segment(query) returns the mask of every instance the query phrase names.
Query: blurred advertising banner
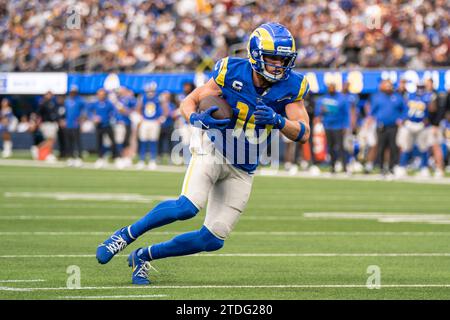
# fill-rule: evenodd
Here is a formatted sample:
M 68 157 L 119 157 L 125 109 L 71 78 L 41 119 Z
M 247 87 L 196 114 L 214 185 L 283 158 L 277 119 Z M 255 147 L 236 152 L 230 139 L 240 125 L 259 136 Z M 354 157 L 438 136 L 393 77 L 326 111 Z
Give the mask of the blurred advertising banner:
M 34 73 L 22 72 L 14 72 L 12 73 L 0 73 L 0 94 L 45 94 L 46 92 L 51 91 L 55 94 L 65 94 L 67 91 L 68 77 L 67 73 L 42 73 L 38 72 Z
M 156 82 L 158 92 L 167 91 L 174 93 L 180 93 L 184 83 L 191 82 L 198 84 L 204 83 L 209 77 L 210 73 L 183 72 L 185 73 L 157 73 L 153 74 L 105 73 L 83 74 L 49 73 L 0 73 L 0 94 L 43 94 L 49 90 L 56 94 L 65 94 L 70 86 L 77 85 L 81 94 L 94 94 L 100 87 L 111 91 L 123 85 L 137 93 L 142 93 L 145 85 L 151 82 Z M 324 71 L 301 70 L 300 72 L 306 75 L 310 85 L 311 93 L 325 93 L 327 83 L 334 82 L 339 92 L 344 83 L 348 81 L 350 92 L 358 94 L 372 93 L 377 91 L 379 83 L 382 79 L 389 79 L 396 85 L 402 79 L 406 79 L 406 87 L 409 92 L 415 92 L 417 82 L 432 78 L 435 89 L 440 92 L 450 90 L 450 69 L 434 69 L 418 71 L 413 70 L 400 69 L 396 70 L 382 70 Z

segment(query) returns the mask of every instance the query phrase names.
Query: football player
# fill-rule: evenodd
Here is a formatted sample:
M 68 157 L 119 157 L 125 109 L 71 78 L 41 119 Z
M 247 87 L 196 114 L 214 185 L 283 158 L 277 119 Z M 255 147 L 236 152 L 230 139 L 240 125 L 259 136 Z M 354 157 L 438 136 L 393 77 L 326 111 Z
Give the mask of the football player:
M 158 153 L 158 142 L 162 123 L 166 120 L 166 114 L 159 100 L 159 97 L 156 93 L 157 84 L 154 81 L 144 87 L 145 92 L 144 95 L 140 97 L 137 107 L 137 111 L 142 117 L 142 121 L 138 124 L 139 155 L 140 159 L 137 165 L 137 169 L 143 169 L 145 165 L 146 154 L 148 149 L 150 156 L 150 160 L 148 165 L 148 169 L 152 170 L 156 169 L 156 161 Z
M 304 76 L 292 70 L 297 55 L 294 39 L 285 26 L 275 23 L 266 23 L 257 28 L 250 36 L 248 44 L 248 59 L 227 57 L 217 62 L 214 69 L 212 79 L 189 94 L 181 103 L 181 111 L 186 120 L 206 131 L 203 135 L 201 148 L 194 149 L 179 198 L 161 202 L 146 215 L 134 223 L 120 229 L 98 246 L 96 256 L 100 264 L 106 263 L 145 232 L 178 220 L 190 219 L 206 206 L 206 216 L 203 226 L 198 230 L 179 235 L 165 242 L 159 243 L 133 251 L 128 258 L 129 265 L 132 269 L 132 284 L 149 284 L 148 273 L 151 261 L 168 257 L 188 255 L 204 251 L 215 251 L 223 247 L 225 241 L 235 226 L 248 201 L 252 187 L 253 175 L 263 151 L 263 144 L 271 137 L 273 129 L 278 129 L 291 140 L 306 142 L 309 136 L 309 119 L 302 100 L 309 91 L 308 82 Z M 222 96 L 233 109 L 232 118 L 218 120 L 210 115 L 218 108 L 214 106 L 200 113 L 196 112 L 200 100 L 211 95 Z M 250 153 L 252 149 L 261 145 L 254 159 Z M 237 158 L 238 152 L 245 153 L 245 157 Z M 262 139 L 251 139 L 256 136 Z
M 429 176 L 428 165 L 428 150 L 430 146 L 428 141 L 427 126 L 428 106 L 430 101 L 424 90 L 424 83 L 419 82 L 415 93 L 409 94 L 407 97 L 407 114 L 405 117 L 404 123 L 400 127 L 396 138 L 396 142 L 401 151 L 399 165 L 395 172 L 397 177 L 402 177 L 406 175 L 406 168 L 411 157 L 414 145 L 417 145 L 420 155 L 421 160 L 420 167 L 421 171 L 420 172 L 421 176 L 425 177 Z
M 18 120 L 14 115 L 11 107 L 10 102 L 7 98 L 2 98 L 0 105 L 0 132 L 3 143 L 2 158 L 8 158 L 12 156 L 12 149 L 13 145 L 11 137 L 11 132 L 15 130 L 15 129 L 18 124 Z

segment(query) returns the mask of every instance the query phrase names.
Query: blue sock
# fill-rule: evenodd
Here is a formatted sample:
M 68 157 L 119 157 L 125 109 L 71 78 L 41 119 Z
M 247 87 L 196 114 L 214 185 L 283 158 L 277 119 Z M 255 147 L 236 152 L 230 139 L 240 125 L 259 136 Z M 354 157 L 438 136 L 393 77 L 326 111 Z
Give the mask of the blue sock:
M 150 157 L 151 160 L 156 160 L 157 156 L 158 141 L 149 141 Z
M 204 225 L 200 230 L 189 232 L 179 235 L 168 241 L 153 245 L 147 250 L 143 250 L 143 258 L 150 260 L 154 260 L 168 257 L 188 255 L 198 253 L 204 251 L 214 251 L 222 248 L 225 241 L 214 236 Z
M 421 159 L 420 168 L 427 168 L 428 166 L 428 152 L 421 152 L 420 155 Z
M 158 227 L 165 225 L 177 220 L 185 220 L 194 217 L 199 211 L 197 207 L 186 197 L 182 195 L 177 200 L 167 200 L 160 203 L 156 206 L 145 216 L 130 226 L 131 236 L 135 238 L 152 229 Z
M 145 161 L 146 152 L 147 146 L 147 141 L 140 141 L 139 146 L 139 153 L 140 159 L 141 161 Z
M 118 155 L 121 155 L 123 151 L 124 148 L 122 147 L 125 145 L 121 144 L 117 144 L 116 147 L 117 145 L 117 151 Z
M 408 164 L 409 158 L 410 160 L 411 154 L 413 152 L 409 151 L 411 152 L 402 152 L 400 156 L 399 166 L 400 165 L 402 167 L 406 167 Z

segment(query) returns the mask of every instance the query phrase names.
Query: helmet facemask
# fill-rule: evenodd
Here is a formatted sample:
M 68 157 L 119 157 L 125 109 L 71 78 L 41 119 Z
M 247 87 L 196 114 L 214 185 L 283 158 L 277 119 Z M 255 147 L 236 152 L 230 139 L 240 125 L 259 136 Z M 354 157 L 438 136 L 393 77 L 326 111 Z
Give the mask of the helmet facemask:
M 290 71 L 294 66 L 295 61 L 297 53 L 284 54 L 280 55 L 281 54 L 274 54 L 273 52 L 267 53 L 263 52 L 261 56 L 262 74 L 266 80 L 270 82 L 274 82 L 287 79 Z M 267 61 L 268 59 L 273 60 L 281 60 L 281 65 L 272 63 Z M 272 69 L 274 70 L 269 71 L 268 67 Z

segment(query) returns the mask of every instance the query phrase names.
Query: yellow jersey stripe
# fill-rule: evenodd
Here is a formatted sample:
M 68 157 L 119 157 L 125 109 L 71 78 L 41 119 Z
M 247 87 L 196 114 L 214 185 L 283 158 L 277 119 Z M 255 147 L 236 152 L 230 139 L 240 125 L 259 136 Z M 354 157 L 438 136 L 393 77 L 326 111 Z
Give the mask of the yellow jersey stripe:
M 301 83 L 300 89 L 297 97 L 294 101 L 298 101 L 303 100 L 303 96 L 307 87 L 307 81 L 306 77 L 304 77 Z
M 216 78 L 216 83 L 223 87 L 225 82 L 225 78 L 227 71 L 228 57 L 227 57 L 223 59 L 222 65 L 218 75 Z

